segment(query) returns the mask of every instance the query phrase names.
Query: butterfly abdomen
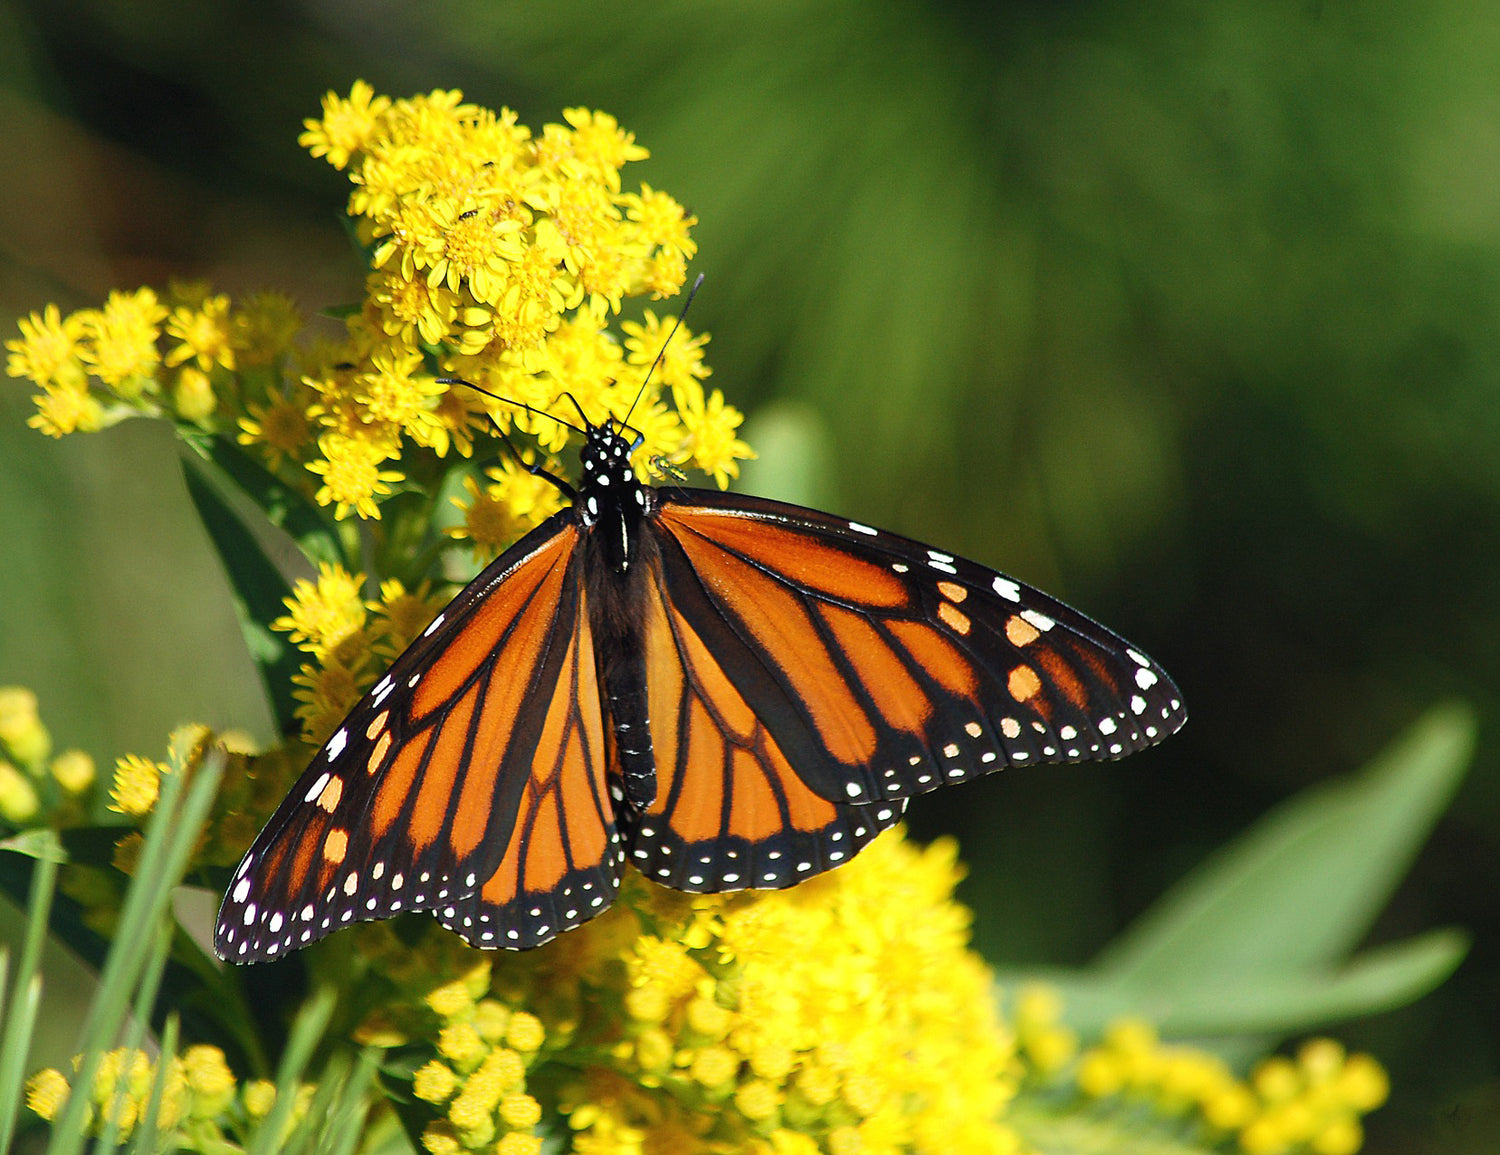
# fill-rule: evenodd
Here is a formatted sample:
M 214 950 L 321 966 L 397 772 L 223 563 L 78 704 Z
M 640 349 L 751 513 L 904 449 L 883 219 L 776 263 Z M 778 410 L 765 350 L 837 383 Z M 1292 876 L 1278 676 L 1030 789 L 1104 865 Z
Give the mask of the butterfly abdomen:
M 655 801 L 658 786 L 650 724 L 643 628 L 647 574 L 655 568 L 655 542 L 644 530 L 658 503 L 654 491 L 638 482 L 629 462 L 629 446 L 622 437 L 605 429 L 584 448 L 582 481 L 576 503 L 580 518 L 582 560 L 590 630 L 594 645 L 598 681 L 603 693 L 606 727 L 611 736 L 610 790 L 616 800 L 642 812 Z

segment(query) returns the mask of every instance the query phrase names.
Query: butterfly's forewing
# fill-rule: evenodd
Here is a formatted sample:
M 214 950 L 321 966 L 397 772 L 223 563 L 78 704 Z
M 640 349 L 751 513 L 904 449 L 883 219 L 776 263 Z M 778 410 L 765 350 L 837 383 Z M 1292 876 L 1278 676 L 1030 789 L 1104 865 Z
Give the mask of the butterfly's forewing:
M 602 911 L 617 891 L 621 851 L 605 780 L 605 737 L 574 521 L 560 513 L 499 558 L 459 595 L 375 685 L 329 740 L 246 854 L 232 880 L 216 925 L 215 948 L 222 957 L 243 963 L 272 958 L 355 921 L 426 909 L 474 945 L 532 947 Z
M 775 772 L 787 766 L 814 796 L 827 802 L 864 804 L 903 798 L 1011 765 L 1116 758 L 1156 743 L 1186 721 L 1179 693 L 1162 668 L 1113 633 L 1049 596 L 1002 575 L 913 541 L 814 511 L 754 498 L 697 490 L 664 490 L 656 522 L 662 587 L 670 607 L 716 658 L 725 680 L 780 753 Z M 664 750 L 658 739 L 659 775 L 697 767 L 685 746 Z

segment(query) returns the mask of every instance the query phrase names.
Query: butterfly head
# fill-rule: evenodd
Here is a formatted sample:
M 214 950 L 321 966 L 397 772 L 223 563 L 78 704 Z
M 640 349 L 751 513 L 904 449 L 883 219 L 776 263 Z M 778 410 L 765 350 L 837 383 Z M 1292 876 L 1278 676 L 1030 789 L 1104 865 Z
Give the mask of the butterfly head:
M 606 418 L 603 422 L 588 427 L 580 457 L 581 477 L 576 500 L 576 507 L 583 526 L 591 528 L 605 521 L 633 525 L 647 510 L 649 502 L 648 489 L 637 480 L 631 461 L 632 452 L 643 442 L 640 433 L 629 439 L 625 434 L 635 432 Z

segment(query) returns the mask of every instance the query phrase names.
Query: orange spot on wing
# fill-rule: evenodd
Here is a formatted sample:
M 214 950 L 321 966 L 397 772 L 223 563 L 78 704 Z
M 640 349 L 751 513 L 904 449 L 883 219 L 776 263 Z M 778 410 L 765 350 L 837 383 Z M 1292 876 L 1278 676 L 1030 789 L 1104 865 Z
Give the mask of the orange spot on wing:
M 1034 655 L 1046 672 L 1053 683 L 1074 706 L 1081 710 L 1086 710 L 1088 705 L 1088 691 L 1067 661 L 1054 650 L 1049 647 L 1041 647 Z
M 385 757 L 393 743 L 393 734 L 388 730 L 383 733 L 373 749 L 367 764 L 367 773 L 371 775 L 377 773 Z
M 1040 631 L 1033 625 L 1017 615 L 1011 615 L 1005 623 L 1005 634 L 1010 643 L 1018 648 L 1028 645 L 1040 636 Z
M 949 581 L 938 581 L 937 587 L 941 594 L 950 601 L 956 604 L 963 602 L 968 595 L 968 591 L 965 587 Z
M 1038 694 L 1041 688 L 1041 682 L 1034 670 L 1027 666 L 1017 666 L 1010 673 L 1007 680 L 1007 690 L 1017 701 L 1028 701 Z
M 331 777 L 316 801 L 317 805 L 330 814 L 335 810 L 341 798 L 343 791 L 343 780 L 338 777 Z
M 956 632 L 962 635 L 967 635 L 971 628 L 971 623 L 968 617 L 949 602 L 941 602 L 938 607 L 938 615 L 941 620 Z
M 336 865 L 342 863 L 346 855 L 349 841 L 347 832 L 340 828 L 335 828 L 329 831 L 323 843 L 323 856 L 327 861 Z
M 389 718 L 389 709 L 382 711 L 373 718 L 366 731 L 366 738 L 374 739 L 385 727 Z

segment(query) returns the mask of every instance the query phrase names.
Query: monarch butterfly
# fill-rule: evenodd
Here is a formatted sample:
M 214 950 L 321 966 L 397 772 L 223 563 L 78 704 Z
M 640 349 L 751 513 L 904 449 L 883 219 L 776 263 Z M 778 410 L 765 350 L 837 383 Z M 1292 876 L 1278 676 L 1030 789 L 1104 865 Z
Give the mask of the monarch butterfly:
M 578 489 L 536 467 L 572 501 L 492 563 L 442 611 L 339 725 L 238 865 L 216 922 L 215 951 L 241 964 L 272 959 L 354 922 L 425 909 L 475 947 L 533 948 L 597 915 L 613 902 L 627 860 L 655 881 L 690 892 L 785 888 L 843 863 L 901 817 L 909 797 L 1012 765 L 1116 758 L 1156 743 L 1186 721 L 1179 692 L 1161 667 L 1109 630 L 1043 593 L 983 566 L 865 524 L 767 499 L 637 481 L 625 422 L 585 420 Z

